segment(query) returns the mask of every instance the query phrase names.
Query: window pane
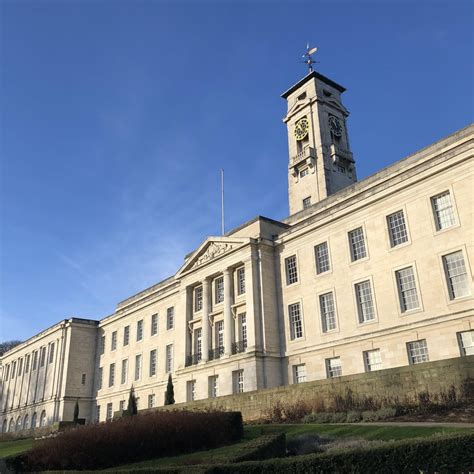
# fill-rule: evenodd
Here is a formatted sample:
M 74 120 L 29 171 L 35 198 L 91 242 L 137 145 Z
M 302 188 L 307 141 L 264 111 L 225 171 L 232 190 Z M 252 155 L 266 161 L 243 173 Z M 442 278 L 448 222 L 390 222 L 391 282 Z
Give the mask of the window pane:
M 425 339 L 417 341 L 411 342 L 407 344 L 408 353 L 409 357 L 409 361 L 411 364 L 415 364 L 429 361 L 427 345 Z
M 375 313 L 373 301 L 371 285 L 369 280 L 363 282 L 355 284 L 356 295 L 358 310 L 359 318 L 359 322 L 362 323 L 375 319 Z
M 338 377 L 342 375 L 342 368 L 341 361 L 339 357 L 334 358 L 326 359 L 326 363 L 327 377 L 330 378 Z
M 290 326 L 290 335 L 292 340 L 303 337 L 302 324 L 300 309 L 300 303 L 295 304 L 289 305 L 288 310 L 289 310 Z
M 412 266 L 401 270 L 396 271 L 396 277 L 399 294 L 399 298 L 400 302 L 401 310 L 403 312 L 418 308 L 419 304 L 414 274 Z
M 379 370 L 382 368 L 382 364 L 380 350 L 378 349 L 374 349 L 376 350 L 365 351 L 364 354 L 364 359 L 366 370 L 366 371 L 370 371 Z
M 349 240 L 351 253 L 351 257 L 352 261 L 356 261 L 360 259 L 365 258 L 367 254 L 366 249 L 363 230 L 361 227 L 349 232 Z
M 171 307 L 167 309 L 167 330 L 173 329 L 174 327 L 174 307 Z
M 304 364 L 294 365 L 294 383 L 301 383 L 306 381 L 306 365 Z
M 458 332 L 461 354 L 462 356 L 473 355 L 474 353 L 474 331 L 470 330 L 472 331 L 467 331 L 459 333 Z
M 285 265 L 286 273 L 287 285 L 289 285 L 297 282 L 298 280 L 297 264 L 295 255 L 294 255 L 285 259 Z
M 458 251 L 448 255 L 443 256 L 443 260 L 450 298 L 450 299 L 454 299 L 466 296 L 470 294 L 468 278 L 463 256 L 462 251 Z
M 237 271 L 238 295 L 244 294 L 246 292 L 245 283 L 245 269 L 240 267 Z
M 216 304 L 221 303 L 224 301 L 224 282 L 223 277 L 218 277 L 220 278 L 215 279 L 215 302 Z
M 434 214 L 435 222 L 437 230 L 441 230 L 453 226 L 455 223 L 455 219 L 454 210 L 452 205 L 451 198 L 449 191 L 445 192 L 432 198 L 432 205 Z
M 406 227 L 403 211 L 399 211 L 392 214 L 387 217 L 391 244 L 392 247 L 399 245 L 408 241 L 408 237 Z
M 332 292 L 321 295 L 319 296 L 320 303 L 320 307 L 322 322 L 323 332 L 325 332 L 336 329 L 336 318 L 334 301 L 334 297 Z
M 202 310 L 203 298 L 203 290 L 202 286 L 200 286 L 195 288 L 194 293 L 194 311 L 197 312 Z
M 153 314 L 151 318 L 151 334 L 152 336 L 157 334 L 158 332 L 158 314 Z
M 328 248 L 327 242 L 323 242 L 325 243 L 320 244 L 315 247 L 315 251 L 316 267 L 317 274 L 320 274 L 330 270 L 330 266 Z

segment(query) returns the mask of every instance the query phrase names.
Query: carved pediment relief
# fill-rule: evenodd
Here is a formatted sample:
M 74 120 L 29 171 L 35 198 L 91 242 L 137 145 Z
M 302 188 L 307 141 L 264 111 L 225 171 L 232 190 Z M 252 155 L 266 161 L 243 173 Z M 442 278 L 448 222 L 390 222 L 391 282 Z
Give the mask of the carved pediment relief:
M 205 252 L 200 255 L 195 261 L 191 268 L 196 268 L 218 256 L 223 254 L 235 247 L 232 243 L 216 242 L 211 242 L 205 251 Z
M 303 100 L 298 100 L 288 111 L 286 117 L 282 121 L 287 122 L 292 116 L 305 107 L 310 103 L 310 99 L 305 99 Z
M 236 249 L 249 242 L 250 239 L 246 238 L 220 237 L 211 237 L 204 242 L 196 251 L 192 253 L 178 272 L 178 275 L 187 272 L 194 270 Z

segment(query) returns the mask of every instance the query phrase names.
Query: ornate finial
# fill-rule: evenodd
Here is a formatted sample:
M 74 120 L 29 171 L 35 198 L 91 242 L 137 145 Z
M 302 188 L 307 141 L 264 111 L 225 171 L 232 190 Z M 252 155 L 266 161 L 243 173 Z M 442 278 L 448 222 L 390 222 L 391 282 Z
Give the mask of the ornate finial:
M 313 72 L 313 64 L 317 62 L 312 59 L 312 55 L 316 53 L 317 49 L 317 47 L 310 48 L 309 43 L 307 43 L 307 49 L 305 53 L 302 57 L 305 58 L 304 63 L 308 65 L 309 71 L 309 72 Z

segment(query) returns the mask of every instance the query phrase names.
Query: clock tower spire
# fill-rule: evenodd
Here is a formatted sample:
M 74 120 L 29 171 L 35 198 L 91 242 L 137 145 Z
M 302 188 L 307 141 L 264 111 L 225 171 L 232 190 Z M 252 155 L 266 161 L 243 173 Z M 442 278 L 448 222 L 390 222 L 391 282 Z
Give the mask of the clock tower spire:
M 310 73 L 281 95 L 287 102 L 287 114 L 282 121 L 287 124 L 289 149 L 288 183 L 290 215 L 307 208 L 357 181 L 355 165 L 350 148 L 346 124 L 349 113 L 342 103 L 341 96 L 345 88 L 326 77 L 313 70 L 311 56 L 317 49 L 309 49 L 303 57 L 307 58 L 304 62 L 309 65 Z

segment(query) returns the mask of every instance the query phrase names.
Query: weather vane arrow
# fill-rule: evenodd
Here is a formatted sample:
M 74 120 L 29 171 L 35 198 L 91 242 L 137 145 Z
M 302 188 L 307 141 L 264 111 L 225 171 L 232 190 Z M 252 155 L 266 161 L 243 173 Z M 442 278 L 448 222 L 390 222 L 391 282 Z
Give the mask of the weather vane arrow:
M 313 72 L 313 66 L 317 61 L 312 60 L 312 55 L 316 53 L 317 49 L 317 47 L 310 48 L 309 43 L 307 43 L 307 49 L 303 56 L 302 56 L 304 59 L 303 63 L 307 64 L 309 71 L 309 72 Z

